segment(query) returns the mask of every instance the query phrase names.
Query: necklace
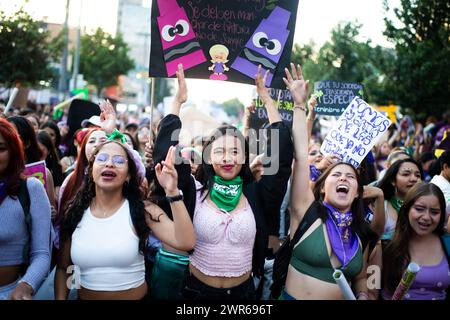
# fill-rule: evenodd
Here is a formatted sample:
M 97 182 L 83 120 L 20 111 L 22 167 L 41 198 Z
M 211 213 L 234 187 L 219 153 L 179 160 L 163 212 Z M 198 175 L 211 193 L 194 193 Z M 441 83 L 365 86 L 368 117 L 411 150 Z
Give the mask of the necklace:
M 123 202 L 120 203 L 119 206 L 109 210 L 100 210 L 96 200 L 94 200 L 93 207 L 91 210 L 92 213 L 92 209 L 94 209 L 96 213 L 100 213 L 98 215 L 103 217 L 104 218 L 111 216 L 113 214 L 122 206 Z

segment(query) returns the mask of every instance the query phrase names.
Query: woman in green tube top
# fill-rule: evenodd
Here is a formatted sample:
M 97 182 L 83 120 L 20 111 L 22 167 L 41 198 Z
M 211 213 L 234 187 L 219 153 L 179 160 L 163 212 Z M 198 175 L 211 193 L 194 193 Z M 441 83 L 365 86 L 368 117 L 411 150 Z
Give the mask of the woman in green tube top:
M 362 244 L 367 242 L 368 227 L 364 220 L 364 212 L 362 200 L 363 194 L 363 186 L 360 182 L 357 171 L 351 165 L 341 162 L 333 164 L 324 172 L 316 182 L 313 193 L 309 184 L 308 149 L 308 137 L 306 119 L 306 104 L 309 93 L 309 81 L 304 80 L 300 66 L 295 67 L 291 64 L 292 74 L 286 69 L 285 83 L 290 90 L 294 101 L 293 130 L 295 157 L 291 194 L 291 216 L 290 233 L 291 239 L 304 217 L 313 214 L 317 217 L 298 242 L 294 245 L 287 276 L 285 287 L 280 298 L 284 300 L 330 299 L 340 300 L 345 298 L 332 276 L 335 269 L 341 269 L 358 299 L 368 299 L 366 265 L 368 254 L 368 246 Z

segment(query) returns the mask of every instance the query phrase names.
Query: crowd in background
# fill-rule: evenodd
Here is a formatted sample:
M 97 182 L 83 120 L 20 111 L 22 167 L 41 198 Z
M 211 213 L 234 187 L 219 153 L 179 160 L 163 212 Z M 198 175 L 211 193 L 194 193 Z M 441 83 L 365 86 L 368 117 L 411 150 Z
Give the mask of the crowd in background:
M 404 299 L 447 300 L 450 283 L 449 253 L 450 175 L 450 110 L 439 119 L 430 116 L 423 122 L 406 115 L 396 121 L 368 154 L 358 168 L 342 162 L 338 155 L 321 155 L 320 148 L 323 139 L 314 109 L 318 98 L 310 95 L 309 82 L 304 80 L 300 66 L 286 70 L 285 82 L 294 100 L 292 129 L 283 121 L 265 85 L 267 75 L 259 71 L 255 82 L 257 91 L 267 110 L 269 123 L 266 129 L 267 147 L 262 155 L 249 154 L 248 117 L 254 110 L 254 104 L 246 109 L 242 131 L 226 123 L 207 135 L 193 138 L 191 145 L 179 145 L 180 110 L 188 95 L 182 67 L 178 66 L 178 87 L 170 112 L 160 121 L 127 121 L 126 115 L 117 115 L 114 106 L 106 101 L 100 103 L 101 114 L 84 120 L 71 137 L 67 118 L 53 119 L 50 111 L 32 106 L 0 116 L 0 299 L 221 299 L 264 300 L 343 299 L 343 295 L 332 276 L 335 269 L 342 270 L 357 300 L 390 299 L 409 263 L 414 261 L 422 267 Z M 272 274 L 276 254 L 286 237 L 293 241 L 299 228 L 303 235 L 294 243 L 286 275 L 278 292 Z M 45 187 L 38 179 L 24 177 L 25 166 L 45 159 L 46 171 Z M 276 174 L 265 174 L 267 157 L 279 164 Z M 374 275 L 368 272 L 370 265 L 380 271 Z M 272 141 L 271 131 L 277 131 L 277 141 Z M 371 276 L 375 276 L 375 286 L 369 285 Z M 279 153 L 270 152 L 274 142 Z

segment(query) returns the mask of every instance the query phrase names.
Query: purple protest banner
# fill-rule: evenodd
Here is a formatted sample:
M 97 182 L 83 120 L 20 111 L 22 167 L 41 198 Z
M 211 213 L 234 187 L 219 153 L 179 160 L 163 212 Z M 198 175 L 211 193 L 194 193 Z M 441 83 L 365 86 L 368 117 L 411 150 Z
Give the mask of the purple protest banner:
M 28 164 L 25 166 L 24 175 L 28 177 L 33 177 L 37 178 L 44 186 L 46 190 L 47 189 L 46 180 L 46 168 L 45 161 L 43 160 L 41 161 L 40 161 Z

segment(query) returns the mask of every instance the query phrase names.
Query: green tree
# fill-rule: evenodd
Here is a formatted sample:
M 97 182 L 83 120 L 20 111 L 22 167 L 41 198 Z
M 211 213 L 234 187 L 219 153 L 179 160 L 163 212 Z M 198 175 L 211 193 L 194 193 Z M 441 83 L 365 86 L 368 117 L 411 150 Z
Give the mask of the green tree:
M 44 23 L 33 20 L 29 14 L 21 9 L 8 18 L 3 11 L 0 11 L 0 84 L 6 88 L 10 88 L 17 84 L 25 85 L 34 85 L 42 81 L 49 81 L 52 77 L 52 73 L 49 64 L 55 56 L 52 52 L 48 44 L 49 31 L 45 29 Z
M 121 34 L 117 34 L 115 38 L 109 34 L 104 32 L 101 28 L 98 28 L 93 35 L 86 34 L 81 37 L 80 56 L 80 72 L 89 83 L 94 84 L 100 93 L 103 88 L 118 84 L 118 76 L 127 73 L 134 68 L 134 61 L 128 55 L 129 49 Z
M 331 80 L 363 83 L 365 90 L 365 99 L 369 102 L 383 104 L 392 99 L 392 88 L 390 77 L 393 61 L 395 61 L 395 52 L 391 49 L 383 48 L 379 46 L 372 46 L 370 40 L 363 42 L 357 40 L 360 31 L 361 25 L 349 22 L 338 24 L 332 31 L 331 39 L 328 41 L 316 52 L 312 43 L 308 44 L 303 48 L 297 45 L 294 48 L 292 56 L 293 63 L 300 63 L 306 76 L 313 82 L 320 80 Z
M 394 77 L 398 101 L 402 107 L 409 108 L 416 113 L 426 112 L 428 114 L 440 115 L 449 108 L 450 92 L 449 76 L 450 64 L 450 49 L 449 45 L 450 37 L 450 2 L 446 0 L 401 0 L 400 7 L 393 10 L 396 20 L 385 18 L 386 28 L 384 34 L 394 43 L 397 56 L 394 72 Z M 387 13 L 393 11 L 384 0 L 385 9 Z
M 222 103 L 222 106 L 223 110 L 228 114 L 226 115 L 232 116 L 237 118 L 239 117 L 239 113 L 243 111 L 244 110 L 244 106 L 238 99 L 234 98 L 234 99 L 229 100 Z
M 171 96 L 172 89 L 171 82 L 166 78 L 155 78 L 155 91 L 154 102 L 155 106 L 162 102 L 165 97 Z

